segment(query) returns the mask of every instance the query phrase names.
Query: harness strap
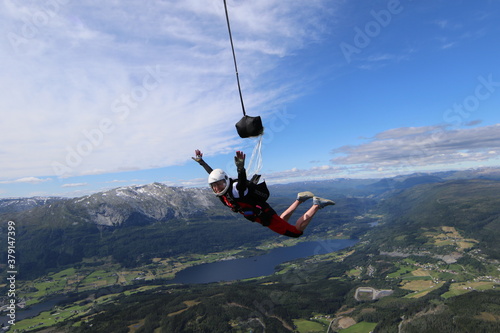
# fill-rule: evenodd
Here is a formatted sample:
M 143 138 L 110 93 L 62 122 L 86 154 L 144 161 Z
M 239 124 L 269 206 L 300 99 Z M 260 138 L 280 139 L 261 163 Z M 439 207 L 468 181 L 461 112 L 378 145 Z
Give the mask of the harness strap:
M 257 218 L 260 218 L 262 223 L 263 222 L 267 223 L 269 219 L 267 215 L 273 215 L 274 211 L 269 207 L 264 208 L 259 205 L 249 205 L 252 207 L 243 207 L 236 202 L 230 195 L 220 197 L 225 204 L 230 207 L 233 212 L 237 212 L 242 214 L 246 218 L 253 221 Z M 269 225 L 264 223 L 263 223 L 263 225 Z

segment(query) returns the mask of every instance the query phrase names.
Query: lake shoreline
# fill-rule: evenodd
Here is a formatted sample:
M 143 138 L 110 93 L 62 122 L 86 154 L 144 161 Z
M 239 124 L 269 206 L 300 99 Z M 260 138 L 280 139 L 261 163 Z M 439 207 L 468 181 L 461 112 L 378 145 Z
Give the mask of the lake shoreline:
M 323 240 L 300 242 L 292 246 L 274 248 L 262 255 L 243 258 L 233 259 L 201 264 L 188 267 L 176 273 L 176 277 L 168 282 L 175 284 L 192 284 L 207 283 L 228 282 L 264 276 L 268 276 L 274 274 L 277 266 L 285 262 L 299 259 L 321 254 L 325 254 L 338 251 L 356 244 L 360 240 L 354 239 L 329 239 Z

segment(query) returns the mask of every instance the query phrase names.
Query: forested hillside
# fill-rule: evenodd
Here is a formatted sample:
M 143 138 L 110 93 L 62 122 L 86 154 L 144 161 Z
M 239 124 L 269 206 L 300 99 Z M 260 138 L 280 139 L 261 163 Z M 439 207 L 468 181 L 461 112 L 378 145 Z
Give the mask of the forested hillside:
M 158 183 L 143 186 L 120 188 L 79 198 L 51 200 L 44 205 L 37 205 L 14 210 L 1 216 L 0 232 L 5 233 L 8 220 L 16 221 L 18 261 L 21 267 L 20 278 L 27 279 L 38 277 L 54 269 L 60 269 L 79 263 L 85 258 L 110 256 L 124 267 L 137 267 L 148 263 L 152 258 L 177 256 L 181 254 L 218 252 L 237 248 L 242 245 L 254 247 L 275 235 L 266 228 L 251 223 L 224 207 L 212 193 L 205 189 L 195 189 L 173 188 Z M 313 226 L 307 231 L 311 234 L 320 233 L 332 226 L 340 226 L 366 211 L 375 204 L 375 200 L 362 197 L 348 197 L 334 187 L 314 184 L 309 187 L 318 190 L 326 196 L 333 197 L 337 203 L 334 209 L 326 210 L 316 218 Z M 302 185 L 275 188 L 269 200 L 278 211 L 286 209 L 295 198 Z M 7 248 L 0 248 L 0 254 L 4 255 Z
M 500 193 L 500 182 L 487 180 L 452 180 L 412 186 L 391 187 L 391 196 L 385 194 L 377 207 L 372 207 L 370 216 L 380 216 L 377 226 L 360 234 L 361 241 L 352 252 L 343 251 L 337 256 L 315 260 L 301 260 L 283 275 L 275 275 L 260 280 L 226 286 L 216 284 L 207 286 L 171 287 L 153 296 L 142 295 L 140 301 L 147 310 L 142 314 L 132 314 L 132 308 L 140 299 L 132 297 L 123 299 L 119 306 L 113 306 L 95 317 L 92 322 L 104 329 L 110 329 L 122 323 L 140 323 L 139 333 L 161 328 L 161 332 L 248 332 L 283 332 L 300 331 L 304 322 L 298 318 L 307 318 L 307 322 L 320 324 L 317 332 L 325 332 L 327 324 L 331 319 L 334 331 L 340 332 L 347 317 L 355 323 L 376 323 L 373 332 L 497 332 L 500 328 L 500 296 L 495 287 L 500 281 L 491 240 L 498 239 L 498 234 L 489 232 L 492 224 L 499 222 L 498 193 Z M 353 292 L 360 286 L 394 290 L 394 295 L 373 301 L 355 301 Z M 450 253 L 459 253 L 448 263 L 441 258 Z
M 480 248 L 493 258 L 500 259 L 500 249 L 497 244 L 500 239 L 500 181 L 475 179 L 477 180 L 459 180 L 436 184 L 427 184 L 416 186 L 407 191 L 399 193 L 380 203 L 380 210 L 386 215 L 391 226 L 387 231 L 395 234 L 407 236 L 403 244 L 394 244 L 392 246 L 419 247 L 425 244 L 425 238 L 419 237 L 423 229 L 442 225 L 451 226 L 460 230 L 468 237 L 476 239 L 481 243 Z
M 281 185 L 272 188 L 272 202 L 277 210 L 284 209 L 299 189 L 307 188 L 335 199 L 337 206 L 318 215 L 304 239 L 339 238 L 356 238 L 360 241 L 352 248 L 282 264 L 274 275 L 241 281 L 195 285 L 171 284 L 172 274 L 185 263 L 231 256 L 247 256 L 264 251 L 263 244 L 280 246 L 281 237 L 228 211 L 209 195 L 204 209 L 193 208 L 191 216 L 176 214 L 174 204 L 167 207 L 171 212 L 156 220 L 147 214 L 160 212 L 147 190 L 126 206 L 123 200 L 108 193 L 89 198 L 65 199 L 2 216 L 17 221 L 19 250 L 25 283 L 19 282 L 27 303 L 65 293 L 69 298 L 56 310 L 26 324 L 32 331 L 50 328 L 48 332 L 325 332 L 330 325 L 330 332 L 340 332 L 349 326 L 364 332 L 496 332 L 500 330 L 500 280 L 498 243 L 500 239 L 500 181 L 493 179 L 447 179 L 443 177 L 415 175 L 411 177 L 369 181 L 338 181 Z M 102 225 L 92 212 L 100 212 L 106 217 L 127 216 L 120 224 Z M 164 188 L 158 195 L 169 193 L 167 202 L 175 202 L 176 189 Z M 386 291 L 379 297 L 374 297 L 377 291 Z

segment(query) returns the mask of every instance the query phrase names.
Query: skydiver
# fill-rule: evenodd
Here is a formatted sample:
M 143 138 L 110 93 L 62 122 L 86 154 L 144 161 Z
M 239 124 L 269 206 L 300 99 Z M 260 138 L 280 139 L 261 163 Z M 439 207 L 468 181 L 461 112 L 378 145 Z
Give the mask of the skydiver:
M 279 234 L 296 238 L 301 236 L 315 214 L 321 209 L 327 206 L 336 204 L 331 200 L 321 198 L 308 191 L 298 193 L 297 198 L 288 209 L 283 212 L 280 217 L 276 212 L 266 201 L 254 193 L 256 190 L 255 186 L 256 181 L 248 181 L 244 165 L 245 161 L 245 154 L 238 150 L 234 159 L 238 174 L 238 179 L 232 179 L 221 169 L 213 169 L 202 159 L 203 153 L 199 150 L 195 150 L 195 156 L 191 158 L 197 162 L 209 173 L 208 182 L 214 193 L 222 202 L 225 205 L 232 209 L 232 211 L 241 213 L 247 219 L 253 222 L 257 222 Z M 309 210 L 296 221 L 295 225 L 291 225 L 288 221 L 299 205 L 312 198 L 313 203 Z

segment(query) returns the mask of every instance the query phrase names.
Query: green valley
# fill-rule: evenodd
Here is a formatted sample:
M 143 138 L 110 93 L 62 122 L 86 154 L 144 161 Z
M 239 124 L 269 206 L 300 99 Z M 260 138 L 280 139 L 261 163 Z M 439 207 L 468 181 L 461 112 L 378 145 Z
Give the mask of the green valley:
M 356 187 L 357 196 L 340 198 L 337 210 L 319 220 L 309 235 L 298 240 L 305 241 L 340 238 L 358 238 L 358 243 L 350 248 L 286 262 L 278 266 L 274 274 L 250 279 L 216 283 L 183 285 L 169 282 L 179 270 L 195 265 L 257 255 L 274 248 L 294 245 L 299 241 L 273 237 L 243 241 L 244 237 L 234 233 L 228 236 L 237 244 L 218 251 L 211 244 L 202 251 L 201 243 L 196 244 L 197 251 L 172 253 L 166 256 L 157 251 L 150 252 L 146 260 L 136 257 L 134 265 L 125 265 L 113 255 L 85 257 L 76 264 L 63 265 L 35 278 L 18 281 L 19 303 L 31 306 L 55 297 L 62 297 L 60 304 L 32 318 L 18 321 L 9 331 L 16 332 L 295 332 L 303 333 L 324 332 L 468 332 L 472 331 L 493 332 L 500 330 L 500 257 L 496 248 L 500 219 L 500 181 L 471 179 L 418 184 L 405 188 L 390 187 L 367 200 L 370 191 Z M 132 225 L 101 236 L 110 239 L 139 228 Z M 170 230 L 184 230 L 183 222 L 177 219 Z M 214 221 L 221 228 L 232 227 L 225 219 Z M 281 188 L 284 197 L 295 188 Z M 193 225 L 200 226 L 202 218 L 198 216 Z M 154 231 L 155 224 L 140 227 Z M 124 254 L 127 248 L 125 242 L 120 244 Z M 225 239 L 227 232 L 219 235 L 219 240 Z M 160 230 L 169 230 L 163 224 Z

